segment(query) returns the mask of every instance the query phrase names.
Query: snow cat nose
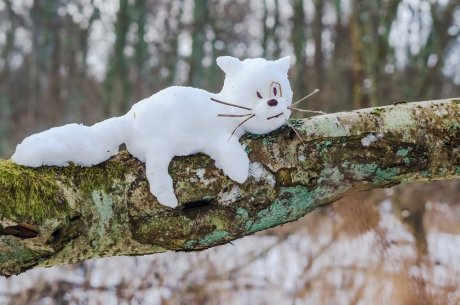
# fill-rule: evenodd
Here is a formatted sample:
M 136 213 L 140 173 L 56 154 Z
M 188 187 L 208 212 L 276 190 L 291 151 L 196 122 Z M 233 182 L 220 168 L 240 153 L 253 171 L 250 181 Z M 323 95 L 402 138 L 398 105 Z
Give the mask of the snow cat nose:
M 270 106 L 277 106 L 278 103 L 276 99 L 272 99 L 268 101 L 267 100 L 267 104 Z

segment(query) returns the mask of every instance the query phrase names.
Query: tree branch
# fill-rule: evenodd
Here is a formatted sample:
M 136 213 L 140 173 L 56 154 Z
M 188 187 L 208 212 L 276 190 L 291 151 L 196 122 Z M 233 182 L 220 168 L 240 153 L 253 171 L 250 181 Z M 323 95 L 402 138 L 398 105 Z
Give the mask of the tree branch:
M 247 136 L 242 139 L 251 160 L 250 177 L 244 185 L 233 182 L 214 166 L 210 158 L 202 154 L 186 157 L 176 157 L 169 167 L 181 208 L 172 209 L 159 205 L 149 191 L 144 165 L 124 151 L 110 160 L 94 167 L 84 168 L 72 165 L 64 168 L 46 167 L 35 169 L 15 165 L 7 160 L 0 161 L 0 274 L 6 276 L 19 273 L 32 268 L 77 262 L 92 258 L 120 255 L 141 255 L 171 250 L 180 251 L 199 250 L 225 243 L 252 233 L 298 219 L 316 208 L 329 204 L 349 194 L 359 191 L 391 186 L 401 183 L 439 179 L 460 178 L 460 99 L 451 99 L 398 105 L 325 115 L 291 122 L 303 140 L 289 127 L 284 127 L 270 134 L 262 136 Z

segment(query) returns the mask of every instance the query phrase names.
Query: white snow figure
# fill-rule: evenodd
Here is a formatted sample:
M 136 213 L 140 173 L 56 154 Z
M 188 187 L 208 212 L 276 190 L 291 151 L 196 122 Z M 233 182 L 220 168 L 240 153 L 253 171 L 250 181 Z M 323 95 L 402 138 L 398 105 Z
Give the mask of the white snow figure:
M 245 133 L 264 134 L 277 129 L 287 121 L 291 112 L 288 107 L 291 103 L 293 95 L 287 75 L 289 67 L 289 56 L 275 61 L 269 61 L 261 58 L 241 60 L 229 56 L 217 57 L 217 64 L 226 74 L 223 88 L 220 93 L 212 93 L 196 88 L 175 86 L 167 88 L 135 104 L 127 114 L 105 120 L 90 127 L 78 124 L 71 124 L 54 128 L 29 136 L 19 145 L 11 158 L 13 162 L 26 166 L 37 167 L 45 165 L 66 166 L 70 161 L 83 166 L 93 166 L 117 154 L 120 144 L 125 143 L 129 152 L 138 159 L 146 163 L 146 175 L 149 182 L 151 192 L 161 204 L 171 207 L 177 206 L 178 202 L 173 189 L 173 183 L 168 171 L 168 166 L 173 157 L 193 154 L 203 152 L 215 160 L 215 165 L 233 180 L 241 184 L 248 178 L 249 159 L 238 139 Z

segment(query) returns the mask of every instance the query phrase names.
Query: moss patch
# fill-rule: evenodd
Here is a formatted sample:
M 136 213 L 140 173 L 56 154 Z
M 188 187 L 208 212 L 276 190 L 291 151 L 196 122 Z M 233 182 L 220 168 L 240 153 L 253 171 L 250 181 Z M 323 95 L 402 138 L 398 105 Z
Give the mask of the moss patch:
M 255 221 L 250 221 L 246 222 L 247 230 L 251 233 L 255 232 L 297 219 L 314 209 L 319 202 L 315 199 L 322 197 L 321 195 L 324 195 L 324 191 L 321 187 L 310 192 L 305 186 L 296 186 L 294 187 L 285 187 L 281 188 L 278 198 L 268 207 L 258 212 Z
M 37 265 L 39 259 L 42 253 L 32 250 L 27 247 L 23 244 L 19 242 L 17 238 L 10 236 L 0 236 L 0 243 L 2 246 L 2 252 L 0 252 L 0 275 L 8 275 L 17 274 L 33 266 Z
M 95 190 L 103 190 L 109 193 L 112 191 L 114 180 L 122 180 L 126 167 L 122 162 L 114 162 L 109 160 L 109 161 L 90 167 L 82 167 L 72 163 L 66 167 L 52 167 L 51 169 L 60 175 L 74 181 L 79 190 L 88 197 L 91 197 L 92 192 Z M 119 155 L 125 155 L 123 153 Z
M 337 117 L 333 116 L 329 116 L 321 116 L 321 118 L 314 118 L 310 120 L 305 119 L 302 125 L 297 128 L 299 130 L 305 133 L 310 134 L 314 134 L 319 136 L 330 137 L 343 137 L 349 135 L 349 130 L 350 126 L 343 124 L 339 121 Z
M 432 175 L 430 171 L 422 171 L 421 174 L 421 176 L 427 178 L 431 178 Z
M 375 116 L 379 116 L 379 117 L 383 114 L 381 113 L 385 111 L 384 110 L 383 108 L 375 108 L 371 110 L 370 114 L 374 115 Z
M 269 134 L 269 135 L 263 138 L 262 140 L 262 144 L 266 146 L 268 146 L 272 145 L 272 144 L 277 142 L 278 139 L 271 134 Z
M 329 148 L 332 146 L 333 142 L 329 140 L 325 140 L 316 144 L 316 150 L 318 151 L 320 156 L 323 161 L 327 161 L 330 157 Z
M 460 124 L 456 122 L 449 122 L 447 125 L 447 129 L 450 131 L 456 132 L 456 131 L 460 130 Z
M 251 153 L 252 149 L 250 146 L 246 145 L 244 145 L 244 149 L 247 154 Z
M 250 215 L 242 209 L 238 212 L 232 208 L 212 205 L 207 207 L 195 208 L 181 211 L 175 210 L 166 211 L 151 216 L 153 217 L 139 219 L 133 218 L 131 222 L 134 228 L 133 233 L 135 239 L 142 243 L 157 245 L 169 250 L 181 250 L 205 248 L 216 243 L 223 243 L 234 238 L 231 236 L 238 236 L 244 228 L 240 225 Z
M 343 180 L 344 176 L 337 167 L 334 167 L 330 168 L 326 168 L 321 171 L 321 175 L 318 181 L 320 183 L 324 181 L 327 181 L 327 183 L 334 185 L 340 184 Z
M 400 173 L 400 169 L 398 168 L 394 168 L 382 169 L 378 168 L 376 171 L 375 175 L 374 182 L 378 184 L 385 184 L 385 183 L 393 181 L 396 176 Z
M 302 127 L 303 123 L 303 120 L 299 119 L 289 119 L 287 123 L 288 124 L 283 125 L 282 129 L 283 128 L 287 128 L 292 127 L 297 128 Z
M 396 109 L 394 109 L 391 111 L 386 112 L 385 119 L 385 125 L 384 125 L 386 130 L 390 130 L 402 132 L 406 129 L 410 127 L 414 122 L 414 121 L 410 112 Z
M 397 150 L 396 154 L 397 156 L 406 157 L 411 150 L 411 147 L 406 147 L 408 148 L 401 148 Z
M 350 167 L 350 171 L 353 176 L 354 179 L 359 180 L 366 180 L 371 178 L 375 173 L 378 167 L 378 165 L 373 163 L 371 164 L 352 164 Z
M 38 222 L 46 218 L 54 217 L 58 215 L 63 215 L 67 212 L 68 208 L 56 182 L 56 177 L 53 171 L 49 168 L 42 168 L 36 169 L 17 165 L 8 160 L 0 161 L 0 218 L 14 219 L 18 221 L 31 222 Z
M 229 232 L 228 232 L 224 230 L 216 230 L 211 233 L 203 237 L 199 240 L 199 244 L 202 246 L 207 246 L 211 245 L 215 243 L 218 243 L 225 240 L 229 235 Z

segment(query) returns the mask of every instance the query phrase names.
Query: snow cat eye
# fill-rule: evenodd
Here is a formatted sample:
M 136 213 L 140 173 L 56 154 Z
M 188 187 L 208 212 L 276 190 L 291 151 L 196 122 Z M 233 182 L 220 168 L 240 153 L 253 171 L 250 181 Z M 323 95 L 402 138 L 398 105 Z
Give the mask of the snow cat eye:
M 257 91 L 256 94 L 259 99 L 263 99 L 263 98 L 259 91 Z
M 279 93 L 280 98 L 281 96 L 282 98 L 282 93 L 281 86 L 280 84 L 276 82 L 272 82 L 271 87 L 270 85 L 270 90 L 271 96 L 277 97 Z

